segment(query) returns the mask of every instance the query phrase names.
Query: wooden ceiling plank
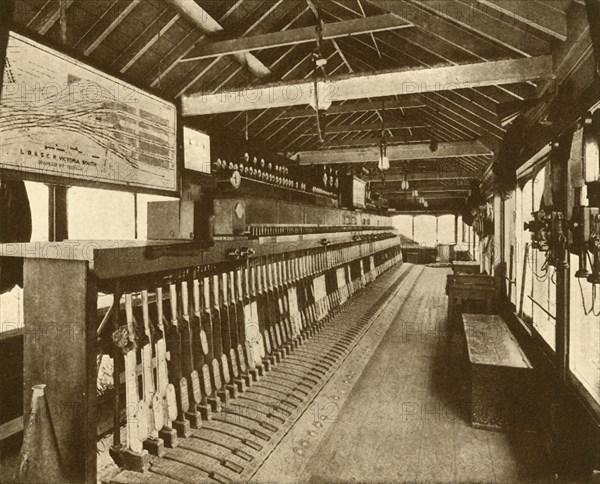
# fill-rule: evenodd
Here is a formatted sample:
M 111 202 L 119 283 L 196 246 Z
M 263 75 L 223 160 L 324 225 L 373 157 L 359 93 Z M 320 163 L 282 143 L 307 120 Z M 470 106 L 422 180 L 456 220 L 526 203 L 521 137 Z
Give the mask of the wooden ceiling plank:
M 141 47 L 131 58 L 119 71 L 123 74 L 137 62 L 154 44 L 160 40 L 163 35 L 179 20 L 180 16 L 179 14 L 175 14 L 168 22 Z
M 541 55 L 549 53 L 551 49 L 549 43 L 515 26 L 488 15 L 477 7 L 474 3 L 466 3 L 456 0 L 447 0 L 442 2 L 431 0 L 414 0 L 416 4 L 469 30 L 477 34 L 501 45 L 523 56 Z
M 131 13 L 140 2 L 142 0 L 132 0 L 119 14 L 103 32 L 92 42 L 90 46 L 85 49 L 84 54 L 87 56 L 91 55 L 102 42 L 118 27 L 127 16 Z
M 335 40 L 331 40 L 338 54 L 346 66 L 350 74 L 354 72 L 354 70 L 339 45 Z
M 413 31 L 422 31 L 425 35 L 435 37 L 470 55 L 479 60 L 490 60 L 506 57 L 510 51 L 502 46 L 482 38 L 442 17 L 435 15 L 429 11 L 418 7 L 408 2 L 399 2 L 395 0 L 368 0 L 382 9 L 390 11 L 399 15 L 407 21 L 413 23 L 416 28 L 403 32 L 408 34 Z M 509 86 L 497 86 L 497 88 L 519 99 L 524 99 L 517 93 L 513 93 Z M 429 41 L 422 41 L 423 45 L 428 45 Z
M 27 27 L 43 35 L 45 35 L 56 23 L 60 17 L 60 2 L 58 0 L 54 1 L 47 1 L 36 15 L 28 22 Z M 67 0 L 65 4 L 65 8 L 69 8 L 75 0 Z
M 484 110 L 478 108 L 475 103 L 466 102 L 461 98 L 457 96 L 451 91 L 441 93 L 432 93 L 425 95 L 448 108 L 460 113 L 463 117 L 470 120 L 483 129 L 497 136 L 502 137 L 505 131 L 500 125 L 500 123 L 496 115 L 493 115 Z
M 478 140 L 473 140 L 439 144 L 435 152 L 431 151 L 429 143 L 422 144 L 392 145 L 388 147 L 388 157 L 392 160 L 433 160 L 437 158 L 453 158 L 467 155 L 488 156 L 493 156 L 493 152 Z M 326 150 L 304 151 L 296 153 L 291 159 L 297 161 L 300 165 L 319 164 L 362 163 L 377 161 L 379 157 L 379 147 L 369 147 L 365 148 L 355 148 L 332 150 Z
M 470 129 L 466 129 L 460 124 L 455 122 L 452 118 L 448 118 L 444 113 L 440 113 L 435 110 L 435 108 L 429 108 L 422 111 L 421 115 L 424 119 L 429 121 L 436 130 L 444 130 L 456 139 L 469 139 L 477 137 L 477 133 Z
M 546 9 L 546 2 L 524 2 L 520 0 L 477 0 L 482 4 L 498 11 L 539 31 L 565 42 L 567 38 L 567 28 L 566 15 L 562 11 L 562 15 L 551 7 Z
M 327 126 L 326 131 L 331 134 L 334 133 L 359 132 L 380 131 L 381 129 L 381 123 L 376 124 L 356 124 L 332 126 Z M 414 121 L 410 123 L 386 123 L 385 128 L 387 130 L 402 130 L 418 128 L 430 128 L 429 125 L 421 121 Z M 309 135 L 307 132 L 303 135 Z
M 310 26 L 288 30 L 221 41 L 204 45 L 191 57 L 182 59 L 182 62 L 196 61 L 204 58 L 279 47 L 295 44 L 312 42 L 316 41 L 314 27 Z M 411 27 L 412 25 L 402 20 L 394 14 L 385 14 L 376 16 L 324 24 L 322 37 L 326 40 L 372 32 Z

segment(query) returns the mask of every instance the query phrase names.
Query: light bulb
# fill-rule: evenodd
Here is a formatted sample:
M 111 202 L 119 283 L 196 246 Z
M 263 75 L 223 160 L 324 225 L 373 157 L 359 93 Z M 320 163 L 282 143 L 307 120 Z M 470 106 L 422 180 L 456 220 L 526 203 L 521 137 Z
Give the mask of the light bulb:
M 389 169 L 390 167 L 389 159 L 386 154 L 382 158 L 382 169 L 385 171 Z

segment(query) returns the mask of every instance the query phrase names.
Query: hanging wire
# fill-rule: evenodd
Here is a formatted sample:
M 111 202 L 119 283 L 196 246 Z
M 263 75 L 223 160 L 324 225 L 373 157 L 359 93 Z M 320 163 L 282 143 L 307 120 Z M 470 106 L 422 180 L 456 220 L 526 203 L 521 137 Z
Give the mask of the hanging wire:
M 537 273 L 537 261 L 538 249 L 533 252 L 534 257 L 534 261 L 532 261 L 532 272 L 536 279 L 540 282 L 546 282 L 548 277 L 549 255 L 550 254 L 546 253 L 545 260 L 541 268 L 542 273 L 540 274 Z
M 581 281 L 581 278 L 577 278 L 580 290 L 581 297 L 582 301 L 582 305 L 583 311 L 585 316 L 589 315 L 593 310 L 594 308 L 594 303 L 592 300 L 592 305 L 589 310 L 586 307 L 586 305 L 584 293 Z
M 599 317 L 600 315 L 600 306 L 599 306 L 597 311 L 594 309 L 596 304 L 597 299 L 597 284 L 593 283 L 592 286 L 592 305 L 591 310 L 594 316 Z

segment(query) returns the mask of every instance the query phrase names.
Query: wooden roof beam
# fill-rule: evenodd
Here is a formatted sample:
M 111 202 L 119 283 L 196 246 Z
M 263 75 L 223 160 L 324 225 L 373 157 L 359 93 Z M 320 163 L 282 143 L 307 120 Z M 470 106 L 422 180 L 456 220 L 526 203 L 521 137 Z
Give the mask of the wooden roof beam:
M 410 183 L 417 182 L 467 182 L 475 177 L 473 173 L 466 174 L 463 176 L 458 176 L 440 175 L 436 173 L 426 177 L 424 173 L 391 174 L 388 170 L 383 176 L 383 180 L 381 172 L 376 175 L 370 175 L 365 177 L 365 181 L 369 181 L 375 184 L 401 182 L 405 180 L 409 181 Z
M 356 137 L 332 140 L 321 143 L 318 146 L 325 148 L 332 148 L 348 146 L 359 146 L 376 145 L 379 153 L 379 145 L 382 137 Z M 416 128 L 412 136 L 405 135 L 407 136 L 400 135 L 396 137 L 387 136 L 386 138 L 388 154 L 393 143 L 404 143 L 403 147 L 408 143 L 422 143 L 431 141 L 432 137 L 429 133 L 429 129 Z M 354 132 L 355 136 L 358 133 Z
M 347 103 L 343 104 L 333 105 L 327 110 L 327 115 L 349 113 L 374 111 L 378 111 L 382 109 L 382 102 L 366 101 L 365 102 Z M 421 101 L 419 96 L 415 95 L 406 95 L 397 100 L 387 100 L 385 103 L 385 109 L 406 109 L 421 108 L 426 105 Z M 302 108 L 289 110 L 279 115 L 279 119 L 289 118 L 310 117 L 314 117 L 314 110 L 308 106 L 307 108 Z
M 193 0 L 162 0 L 188 21 L 201 32 L 209 35 L 222 33 L 224 29 L 220 24 Z M 233 55 L 240 64 L 245 65 L 254 76 L 261 78 L 271 75 L 271 71 L 258 59 L 250 53 L 246 52 L 233 53 Z
M 315 42 L 315 33 L 314 26 L 299 28 L 234 39 L 211 43 L 200 47 L 195 55 L 181 60 L 180 62 L 195 61 L 216 56 L 228 55 L 248 51 L 275 48 L 294 44 Z M 412 24 L 405 21 L 393 14 L 385 14 L 375 16 L 324 24 L 323 29 L 323 36 L 325 40 L 373 32 L 412 27 Z
M 325 132 L 329 134 L 336 133 L 360 132 L 373 131 L 381 131 L 381 123 L 376 123 L 374 124 L 346 124 L 334 126 L 325 126 Z M 385 130 L 409 129 L 418 128 L 430 128 L 430 125 L 422 121 L 412 118 L 402 122 L 385 123 Z M 302 133 L 303 136 L 312 136 L 314 130 Z
M 366 94 L 371 98 L 458 89 L 488 85 L 507 84 L 552 77 L 553 73 L 553 63 L 551 55 L 530 58 L 514 59 L 413 70 L 395 70 L 356 75 L 335 76 L 327 79 L 322 89 L 322 96 L 331 102 L 354 99 L 364 99 Z M 191 116 L 264 109 L 297 105 L 308 105 L 312 99 L 313 81 L 293 81 L 282 83 L 278 83 L 213 94 L 196 93 L 182 97 L 183 116 Z
M 464 157 L 465 156 L 494 156 L 493 152 L 478 140 L 450 142 L 439 143 L 436 151 L 432 152 L 429 143 L 417 144 L 392 145 L 387 147 L 387 155 L 391 161 L 427 159 Z M 304 151 L 297 153 L 290 158 L 301 165 L 322 164 L 357 163 L 378 162 L 380 151 L 378 146 L 373 147 L 327 150 Z

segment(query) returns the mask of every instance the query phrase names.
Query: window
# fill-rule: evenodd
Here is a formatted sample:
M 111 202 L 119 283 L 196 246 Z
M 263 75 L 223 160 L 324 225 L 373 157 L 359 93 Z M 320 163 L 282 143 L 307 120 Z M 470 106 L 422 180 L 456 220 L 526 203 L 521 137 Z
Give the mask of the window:
M 594 288 L 586 279 L 579 279 L 574 276 L 579 264 L 577 255 L 570 255 L 570 262 L 571 273 L 570 280 L 570 340 L 569 363 L 571 371 L 598 403 L 600 403 L 600 301 L 599 287 Z
M 533 212 L 540 210 L 545 187 L 545 168 L 542 168 L 533 179 L 528 180 L 517 199 L 519 217 L 518 215 L 516 223 L 520 233 L 517 242 L 520 246 L 517 270 L 518 300 L 517 310 L 519 311 L 522 303 L 522 315 L 532 326 L 553 351 L 555 348 L 555 336 L 556 292 L 555 269 L 547 263 L 548 252 L 538 250 L 533 248 L 531 242 L 531 233 L 523 229 L 523 222 L 531 221 Z M 529 250 L 526 257 L 525 250 L 526 244 Z M 525 276 L 523 279 L 523 271 L 525 271 Z
M 414 217 L 414 240 L 419 244 L 428 247 L 435 247 L 436 243 L 436 217 L 432 215 L 419 215 Z
M 517 291 L 518 285 L 517 270 L 518 260 L 517 245 L 515 236 L 516 216 L 515 210 L 516 206 L 516 194 L 513 190 L 503 201 L 503 210 L 501 223 L 503 230 L 503 248 L 502 259 L 506 267 L 506 277 L 510 279 L 506 281 L 506 293 L 509 298 L 510 302 L 516 306 L 517 302 Z
M 30 206 L 32 221 L 32 230 L 31 241 L 48 241 L 48 188 L 45 184 L 34 182 L 25 182 L 25 184 Z M 0 295 L 0 333 L 23 327 L 23 289 L 16 285 L 11 291 Z
M 68 190 L 68 212 L 69 238 L 76 240 L 130 240 L 135 238 L 135 217 L 134 194 L 125 192 L 78 187 L 73 187 Z
M 403 245 L 412 243 L 413 237 L 413 216 L 405 214 L 403 215 L 398 215 L 393 217 L 393 224 L 398 232 L 402 237 L 402 241 Z
M 456 244 L 455 235 L 455 216 L 450 214 L 446 215 L 442 215 L 438 217 L 438 231 L 437 240 L 439 244 Z

